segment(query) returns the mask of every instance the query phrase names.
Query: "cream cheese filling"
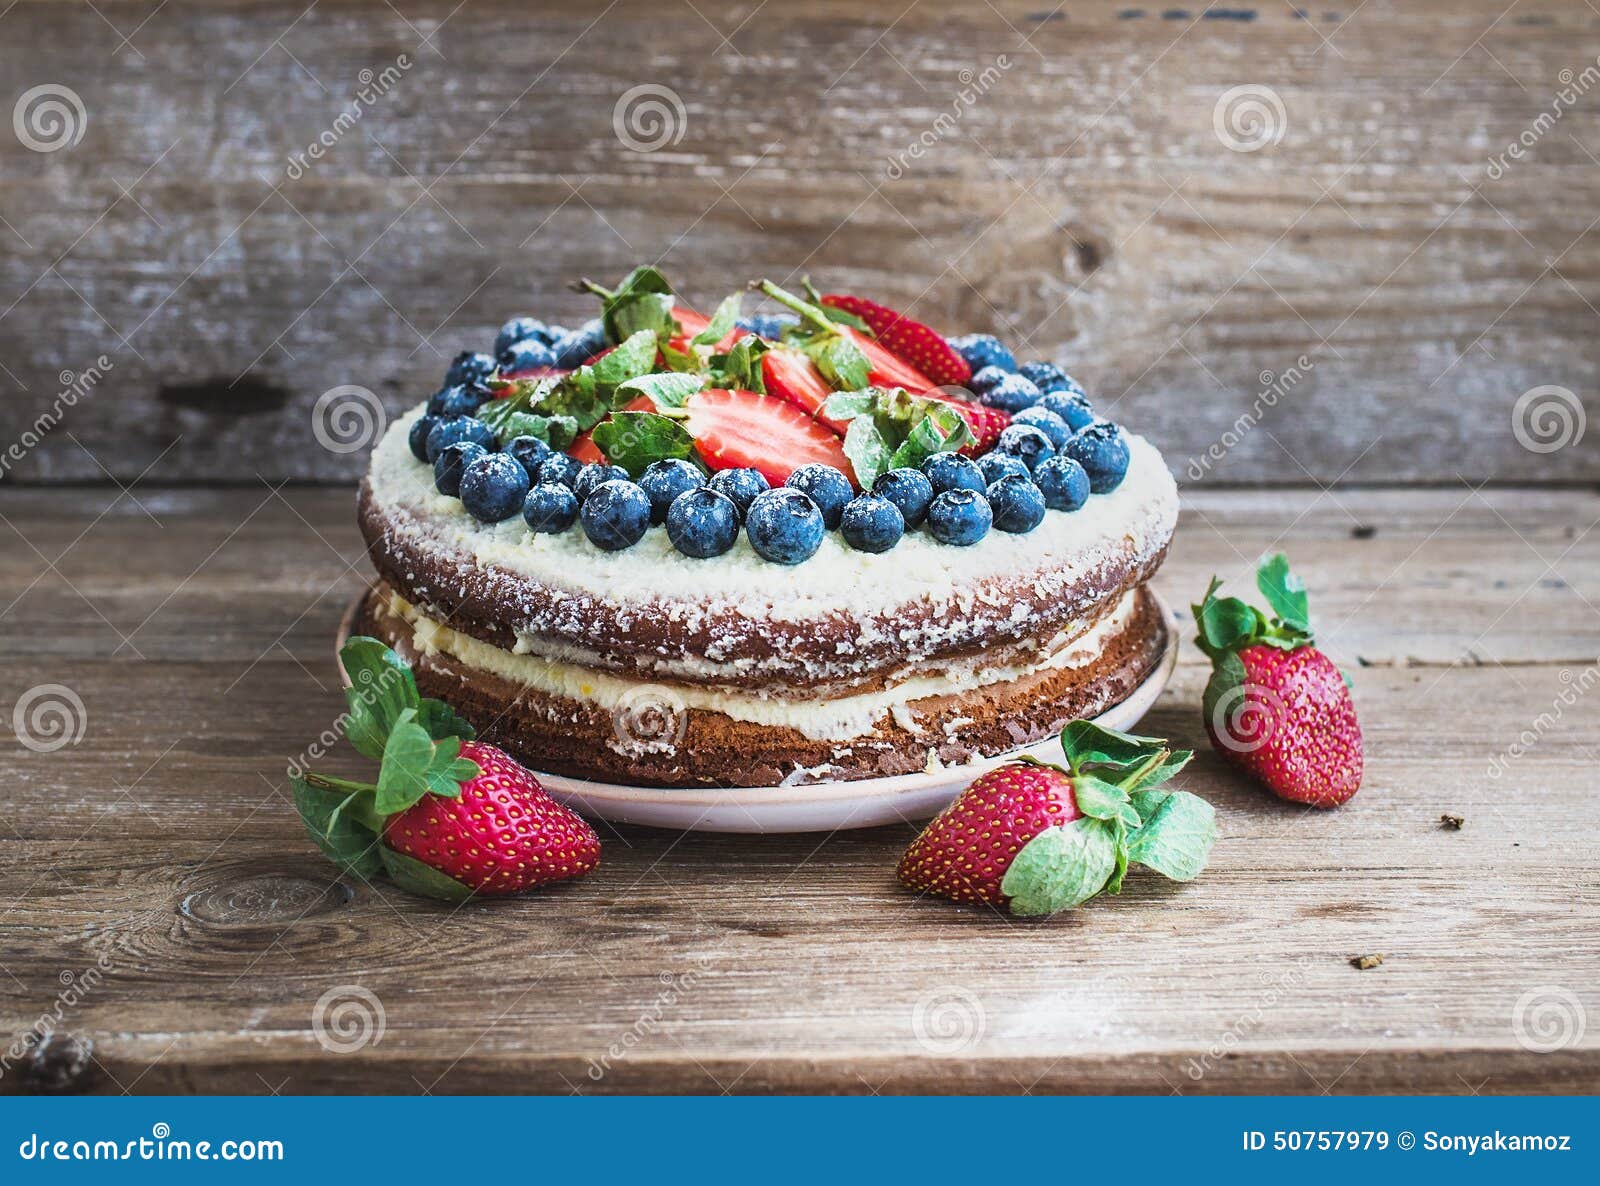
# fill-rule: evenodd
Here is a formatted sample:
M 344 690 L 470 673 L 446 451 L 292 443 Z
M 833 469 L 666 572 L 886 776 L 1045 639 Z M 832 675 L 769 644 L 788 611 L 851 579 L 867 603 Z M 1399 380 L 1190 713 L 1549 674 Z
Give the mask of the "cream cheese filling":
M 385 608 L 410 628 L 413 648 L 422 655 L 444 654 L 470 668 L 484 671 L 544 694 L 581 702 L 612 713 L 636 711 L 643 688 L 651 688 L 656 700 L 674 708 L 710 710 L 755 725 L 791 728 L 813 741 L 846 741 L 871 733 L 886 716 L 911 732 L 916 722 L 913 704 L 922 699 L 968 693 L 1030 676 L 1085 666 L 1099 657 L 1108 641 L 1128 625 L 1137 610 L 1137 590 L 1132 590 L 1096 624 L 1036 662 L 1012 666 L 977 666 L 965 671 L 911 677 L 887 688 L 828 699 L 802 700 L 766 695 L 754 690 L 671 684 L 650 685 L 539 655 L 509 651 L 455 630 L 425 615 L 398 594 L 390 592 Z

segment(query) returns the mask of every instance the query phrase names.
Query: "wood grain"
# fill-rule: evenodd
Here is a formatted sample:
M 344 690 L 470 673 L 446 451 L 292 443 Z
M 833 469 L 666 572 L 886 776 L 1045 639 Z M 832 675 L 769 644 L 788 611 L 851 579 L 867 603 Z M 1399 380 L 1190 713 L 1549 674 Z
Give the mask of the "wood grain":
M 410 5 L 134 2 L 87 6 L 24 0 L 2 18 L 0 92 L 69 82 L 88 116 L 78 144 L 42 154 L 0 135 L 0 439 L 9 444 L 57 404 L 62 380 L 107 355 L 108 375 L 5 472 L 8 481 L 127 480 L 146 470 L 165 480 L 352 479 L 363 460 L 316 444 L 312 411 L 320 394 L 342 383 L 370 388 L 390 415 L 429 393 L 453 352 L 482 345 L 505 316 L 528 309 L 569 323 L 588 311 L 566 283 L 658 258 L 702 304 L 751 275 L 799 273 L 905 305 L 940 328 L 999 330 L 1025 352 L 1067 361 L 1111 413 L 1152 435 L 1194 483 L 1594 481 L 1600 474 L 1593 438 L 1548 453 L 1524 449 L 1511 429 L 1516 398 L 1542 384 L 1570 390 L 1568 412 L 1597 413 L 1599 131 L 1592 91 L 1560 105 L 1561 71 L 1582 75 L 1600 16 L 1576 0 L 1505 12 L 1496 0 L 1296 10 L 1287 5 L 1193 9 L 926 0 L 909 7 L 709 0 L 690 5 L 419 1 Z M 628 149 L 612 127 L 620 97 L 641 83 L 671 87 L 683 104 L 682 137 L 652 153 Z M 1281 137 L 1255 151 L 1232 151 L 1214 126 L 1220 97 L 1238 86 L 1268 87 L 1282 106 Z M 411 62 L 322 158 L 292 177 L 289 159 L 331 128 L 367 70 L 378 71 Z M 1490 162 L 1554 104 L 1562 111 L 1498 177 Z M 1216 461 L 1203 460 L 1242 415 L 1254 426 Z M 1257 408 L 1291 367 L 1303 373 L 1292 390 Z
M 1528 1049 L 1537 1008 L 1599 1010 L 1600 862 L 1584 828 L 1599 735 L 1584 689 L 1594 682 L 1600 576 L 1584 534 L 1600 516 L 1594 492 L 1502 490 L 1202 492 L 1191 498 L 1160 587 L 1180 606 L 1216 571 L 1232 576 L 1294 522 L 1293 551 L 1362 706 L 1370 767 L 1363 793 L 1338 813 L 1305 812 L 1265 797 L 1204 752 L 1186 783 L 1218 805 L 1223 834 L 1204 878 L 1184 888 L 1135 875 L 1122 896 L 1047 923 L 1025 924 L 908 895 L 895 886 L 891 869 L 912 828 L 759 839 L 604 828 L 605 865 L 586 881 L 524 899 L 452 910 L 334 875 L 307 843 L 285 795 L 284 767 L 338 712 L 329 641 L 343 603 L 365 575 L 346 491 L 136 491 L 145 508 L 101 490 L 9 491 L 0 502 L 1 667 L 10 690 L 61 683 L 84 703 L 83 738 L 54 752 L 0 750 L 0 1034 L 21 1034 L 54 1009 L 67 973 L 82 990 L 57 1027 L 93 1049 L 77 1070 L 60 1039 L 40 1057 L 5 1062 L 0 1092 L 55 1086 L 90 1091 L 1163 1091 L 1591 1091 L 1600 1086 L 1600 1041 L 1593 1029 L 1549 1054 Z M 312 1024 L 318 1001 L 356 985 L 383 1004 L 383 1037 L 347 1054 L 324 1049 Z M 1146 722 L 1151 732 L 1194 741 L 1203 662 L 1187 649 L 1176 680 Z M 1376 951 L 1386 962 L 1361 972 L 1347 961 Z M 1466 818 L 1460 832 L 1440 827 L 1442 813 Z

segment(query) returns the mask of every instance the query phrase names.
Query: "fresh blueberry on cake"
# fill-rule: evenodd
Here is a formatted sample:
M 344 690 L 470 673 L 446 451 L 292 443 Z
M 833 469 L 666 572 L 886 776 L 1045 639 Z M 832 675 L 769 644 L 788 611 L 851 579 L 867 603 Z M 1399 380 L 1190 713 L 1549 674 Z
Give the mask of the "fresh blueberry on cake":
M 1154 445 L 1096 416 L 1081 388 L 1055 363 L 1018 364 L 1009 346 L 988 333 L 953 336 L 867 296 L 756 282 L 703 302 L 676 291 L 657 267 L 640 267 L 611 288 L 581 283 L 599 302 L 592 320 L 568 330 L 530 314 L 509 319 L 483 351 L 458 355 L 444 391 L 396 419 L 374 452 L 358 514 L 379 578 L 358 624 L 410 662 L 422 693 L 445 700 L 490 741 L 546 772 L 631 786 L 712 787 L 904 775 L 1006 755 L 1124 700 L 1155 668 L 1169 642 L 1161 612 L 1146 586 L 1165 556 L 1177 518 L 1176 488 Z M 679 716 L 644 742 L 625 724 L 644 690 Z

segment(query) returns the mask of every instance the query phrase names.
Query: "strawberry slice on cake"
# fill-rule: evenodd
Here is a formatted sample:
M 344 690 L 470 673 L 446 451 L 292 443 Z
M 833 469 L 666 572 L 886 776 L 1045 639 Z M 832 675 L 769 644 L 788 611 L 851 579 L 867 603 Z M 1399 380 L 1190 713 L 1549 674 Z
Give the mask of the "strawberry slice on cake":
M 855 479 L 839 437 L 794 404 L 784 399 L 751 391 L 711 388 L 695 393 L 685 403 L 686 425 L 701 458 L 711 470 L 750 468 L 758 470 L 772 486 L 782 486 L 796 469 L 813 462 L 832 467 Z

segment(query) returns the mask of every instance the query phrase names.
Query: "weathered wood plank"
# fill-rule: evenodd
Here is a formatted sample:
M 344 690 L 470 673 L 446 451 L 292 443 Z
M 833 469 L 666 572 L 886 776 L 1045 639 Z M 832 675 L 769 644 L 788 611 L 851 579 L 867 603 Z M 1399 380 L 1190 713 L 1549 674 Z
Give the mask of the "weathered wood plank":
M 891 874 L 910 827 L 765 840 L 608 829 L 601 873 L 548 894 L 454 911 L 336 876 L 309 848 L 284 794 L 284 767 L 337 713 L 327 638 L 360 569 L 346 491 L 140 493 L 159 528 L 126 498 L 65 553 L 107 500 L 98 490 L 10 491 L 0 503 L 11 538 L 0 552 L 1 661 L 8 689 L 63 683 L 85 704 L 83 739 L 56 751 L 0 750 L 7 799 L 0 811 L 0 1028 L 18 1034 L 54 1008 L 69 972 L 80 992 L 56 1025 L 93 1041 L 96 1061 L 78 1087 L 96 1090 L 779 1090 L 1586 1091 L 1600 1086 L 1600 1041 L 1592 1032 L 1543 1055 L 1531 1011 L 1596 1010 L 1600 863 L 1576 819 L 1588 808 L 1597 738 L 1585 691 L 1593 682 L 1596 575 L 1579 535 L 1600 513 L 1592 493 L 1405 491 L 1197 493 L 1162 581 L 1175 599 L 1268 545 L 1297 515 L 1291 549 L 1342 644 L 1401 662 L 1352 670 L 1369 746 L 1367 787 L 1339 813 L 1304 812 L 1264 797 L 1204 752 L 1186 782 L 1218 805 L 1223 834 L 1210 871 L 1188 888 L 1135 877 L 1122 897 L 1047 924 L 1019 925 L 902 893 Z M 354 985 L 376 995 L 384 1014 L 382 1040 L 340 1055 L 318 1044 L 312 1018 L 322 994 Z M 1146 724 L 1152 732 L 1193 741 L 1203 670 L 1192 652 Z M 1488 626 L 1484 643 L 1505 666 L 1448 665 Z M 147 654 L 143 663 L 77 599 L 68 579 L 121 631 Z M 1549 629 L 1489 622 L 1527 585 L 1519 616 Z M 1346 961 L 1376 950 L 1387 962 L 1363 973 Z M 1438 826 L 1443 813 L 1466 817 L 1460 832 Z M 1378 528 L 1371 538 L 1352 537 L 1351 520 Z M 1550 561 L 1563 583 L 1540 583 Z M 0 1092 L 28 1082 L 6 1072 Z
M 1593 418 L 1600 396 L 1594 103 L 1558 99 L 1563 69 L 1582 79 L 1597 18 L 1587 5 L 1561 0 L 1525 21 L 1491 0 L 1311 11 L 1262 5 L 1243 20 L 1097 2 L 1043 19 L 1038 5 L 927 0 L 902 13 L 839 3 L 654 5 L 595 5 L 423 2 L 412 6 L 173 3 L 100 5 L 120 28 L 140 27 L 130 49 L 87 7 L 24 0 L 5 15 L 0 67 L 7 95 L 44 83 L 70 83 L 88 114 L 81 143 L 45 154 L 0 135 L 1 437 L 8 443 L 57 403 L 61 371 L 82 374 L 103 352 L 111 371 L 6 473 L 24 481 L 156 475 L 187 480 L 354 477 L 362 460 L 315 444 L 311 412 L 320 393 L 347 382 L 371 389 L 390 414 L 429 392 L 450 353 L 482 343 L 506 314 L 531 309 L 568 322 L 586 311 L 565 282 L 658 256 L 701 302 L 752 274 L 806 271 L 909 306 L 940 327 L 993 329 L 1071 365 L 1114 414 L 1150 433 L 1195 483 L 1431 480 L 1594 481 L 1600 473 L 1592 436 L 1547 454 L 1525 449 L 1512 430 L 1517 397 L 1539 385 L 1561 386 L 1569 417 Z M 653 153 L 629 150 L 612 126 L 620 96 L 641 83 L 670 86 L 682 102 L 681 138 Z M 1233 151 L 1214 125 L 1219 97 L 1236 86 L 1268 87 L 1267 126 L 1283 135 L 1258 151 Z M 353 102 L 360 68 L 380 72 L 404 55 L 410 64 L 299 177 L 288 164 Z M 1555 105 L 1521 161 L 1490 163 Z M 1207 460 L 1243 415 L 1242 440 Z

